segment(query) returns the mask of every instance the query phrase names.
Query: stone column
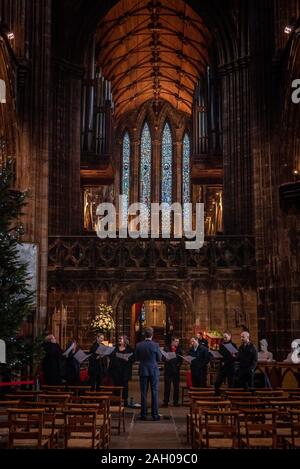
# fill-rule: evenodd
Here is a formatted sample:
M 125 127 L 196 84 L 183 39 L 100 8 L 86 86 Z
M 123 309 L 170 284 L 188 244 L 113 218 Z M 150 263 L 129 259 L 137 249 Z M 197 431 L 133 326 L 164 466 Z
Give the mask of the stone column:
M 252 170 L 252 159 L 250 143 L 250 134 L 249 130 L 250 114 L 249 69 L 249 63 L 247 57 L 234 62 L 220 67 L 221 82 L 223 103 L 222 102 L 223 112 L 223 154 L 224 176 L 224 228 L 225 234 L 253 234 L 253 193 Z

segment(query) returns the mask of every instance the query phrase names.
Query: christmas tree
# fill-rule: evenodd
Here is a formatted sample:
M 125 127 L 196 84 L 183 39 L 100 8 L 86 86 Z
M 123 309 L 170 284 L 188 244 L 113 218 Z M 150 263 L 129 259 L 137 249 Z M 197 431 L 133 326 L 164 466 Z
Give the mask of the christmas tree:
M 24 318 L 29 314 L 32 307 L 32 300 L 33 294 L 28 288 L 27 284 L 28 276 L 25 264 L 20 261 L 18 254 L 18 246 L 20 242 L 22 233 L 22 226 L 19 220 L 25 203 L 26 193 L 18 191 L 12 189 L 13 177 L 13 161 L 9 161 L 0 167 L 0 338 L 5 340 L 9 345 L 14 341 L 14 337 L 17 333 Z

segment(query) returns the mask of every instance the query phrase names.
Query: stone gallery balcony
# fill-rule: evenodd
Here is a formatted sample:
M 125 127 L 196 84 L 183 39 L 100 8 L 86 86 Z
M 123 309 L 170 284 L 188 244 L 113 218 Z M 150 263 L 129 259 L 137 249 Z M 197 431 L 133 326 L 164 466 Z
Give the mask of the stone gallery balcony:
M 95 236 L 50 236 L 49 241 L 49 248 L 48 271 L 54 273 L 62 273 L 93 274 L 96 278 L 111 279 L 116 277 L 132 279 L 137 278 L 179 278 L 197 278 L 220 275 L 241 277 L 252 273 L 255 278 L 255 246 L 253 237 L 228 236 L 206 237 L 203 247 L 199 250 L 186 249 L 185 239 L 100 239 Z

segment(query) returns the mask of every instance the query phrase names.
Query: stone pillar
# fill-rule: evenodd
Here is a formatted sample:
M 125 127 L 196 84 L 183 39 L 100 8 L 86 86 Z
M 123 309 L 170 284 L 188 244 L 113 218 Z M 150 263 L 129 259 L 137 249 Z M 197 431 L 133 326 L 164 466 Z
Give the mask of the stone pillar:
M 223 154 L 224 176 L 224 230 L 225 234 L 253 234 L 253 194 L 252 171 L 252 160 L 249 129 L 250 113 L 249 70 L 249 65 L 247 57 L 226 65 L 223 65 L 220 69 L 222 92 L 223 101 L 222 105 L 223 109 Z
M 66 234 L 70 235 L 81 234 L 82 230 L 82 205 L 80 187 L 80 136 L 81 132 L 80 125 L 81 101 L 81 81 L 83 74 L 83 70 L 73 64 L 60 60 L 55 60 L 52 65 L 53 77 L 53 91 L 52 112 L 53 134 L 51 144 L 51 161 L 49 179 L 50 186 L 49 201 L 49 230 L 51 235 L 61 235 Z

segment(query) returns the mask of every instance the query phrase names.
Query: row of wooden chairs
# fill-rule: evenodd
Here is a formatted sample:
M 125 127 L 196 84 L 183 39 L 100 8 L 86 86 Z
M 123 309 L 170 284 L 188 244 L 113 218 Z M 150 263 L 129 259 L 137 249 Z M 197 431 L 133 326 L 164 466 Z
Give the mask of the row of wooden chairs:
M 40 401 L 51 402 L 55 401 L 65 404 L 69 402 L 81 402 L 81 397 L 99 397 L 109 395 L 110 397 L 110 412 L 117 424 L 111 427 L 117 429 L 118 435 L 121 431 L 125 432 L 125 408 L 122 396 L 123 390 L 123 386 L 101 386 L 98 391 L 89 391 L 90 387 L 74 386 L 70 386 L 68 391 L 62 386 L 43 386 L 42 390 L 38 392 L 32 391 L 18 391 L 13 394 L 6 394 L 5 399 L 17 399 L 22 401 L 20 402 L 36 402 Z M 85 389 L 83 394 L 76 392 L 83 388 Z
M 86 396 L 81 403 L 44 402 L 26 403 L 22 405 L 21 401 L 0 401 L 0 434 L 3 441 L 7 436 L 8 440 L 8 447 L 32 447 L 34 441 L 37 448 L 48 447 L 57 447 L 60 437 L 64 437 L 64 447 L 92 447 L 109 448 L 111 437 L 111 421 L 109 401 L 109 397 L 100 397 L 95 403 L 95 397 L 91 403 Z M 81 439 L 80 438 L 74 428 L 77 426 L 84 434 L 83 441 L 76 441 Z M 90 434 L 90 438 L 86 438 L 86 434 Z
M 289 415 L 289 411 L 300 411 L 300 400 L 279 400 L 275 398 L 267 400 L 263 400 L 258 398 L 250 397 L 240 401 L 235 399 L 228 400 L 224 400 L 220 397 L 210 397 L 206 396 L 202 397 L 200 392 L 196 394 L 191 394 L 191 398 L 190 411 L 187 415 L 187 441 L 194 445 L 194 442 L 199 440 L 203 425 L 203 416 L 205 411 L 228 412 L 237 412 L 241 413 L 250 412 L 276 412 L 278 417 L 277 424 L 281 427 L 280 436 L 291 435 L 291 429 Z
M 225 411 L 203 410 L 202 425 L 195 430 L 194 448 L 219 449 L 226 449 L 245 448 L 249 449 L 268 448 L 274 449 L 278 447 L 278 440 L 277 411 L 273 409 L 265 410 L 245 410 L 241 411 Z M 283 441 L 286 447 L 293 448 L 300 448 L 300 410 L 295 411 L 290 411 L 290 436 L 283 436 Z M 243 429 L 241 426 L 241 417 L 245 423 Z

